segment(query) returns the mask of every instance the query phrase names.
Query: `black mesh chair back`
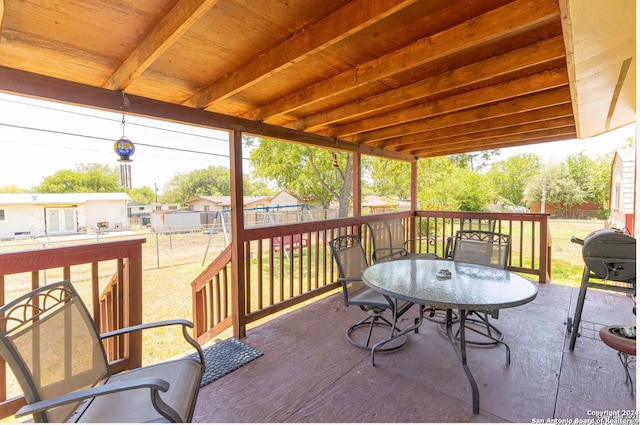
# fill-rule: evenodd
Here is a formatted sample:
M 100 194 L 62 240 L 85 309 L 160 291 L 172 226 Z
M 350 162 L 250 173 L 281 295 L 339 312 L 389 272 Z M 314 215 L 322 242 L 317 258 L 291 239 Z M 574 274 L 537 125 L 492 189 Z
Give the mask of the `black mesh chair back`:
M 358 305 L 364 309 L 377 308 L 384 309 L 389 308 L 389 304 L 384 297 L 369 289 L 362 281 L 362 274 L 368 264 L 365 252 L 357 235 L 343 235 L 329 242 L 329 246 L 337 265 L 339 277 L 338 280 L 342 284 L 345 306 L 354 305 Z
M 366 223 L 370 231 L 373 243 L 373 251 L 372 255 L 374 262 L 378 262 L 402 259 L 437 259 L 438 257 L 432 253 L 410 253 L 407 248 L 407 236 L 403 220 L 399 219 L 382 220 Z
M 394 351 L 405 346 L 407 342 L 406 337 L 401 344 L 377 349 L 381 341 L 372 341 L 372 336 L 376 327 L 384 327 L 389 330 L 389 335 L 382 338 L 383 344 L 394 339 L 394 334 L 397 330 L 396 321 L 412 304 L 407 302 L 400 305 L 397 301 L 367 287 L 362 280 L 362 274 L 368 265 L 367 259 L 359 237 L 351 234 L 338 237 L 328 243 L 338 269 L 338 280 L 342 286 L 345 306 L 356 305 L 362 310 L 367 312 L 367 316 L 347 328 L 346 335 L 348 341 L 357 347 L 368 350 L 389 351 Z M 359 337 L 353 332 L 360 328 L 366 328 L 367 332 Z M 389 314 L 389 320 L 384 315 L 387 310 Z
M 463 217 L 460 221 L 460 226 L 459 231 L 472 231 L 491 232 L 495 232 L 495 228 L 497 220 L 492 218 L 474 217 Z M 455 235 L 447 237 L 444 254 L 444 258 L 452 259 L 454 239 L 455 239 Z
M 13 372 L 22 389 L 27 405 L 20 408 L 15 416 L 32 415 L 35 422 L 91 422 L 95 423 L 116 422 L 123 423 L 146 422 L 189 422 L 192 417 L 205 366 L 203 352 L 195 340 L 188 335 L 186 328 L 194 325 L 181 319 L 134 326 L 100 334 L 85 304 L 69 281 L 63 281 L 38 288 L 0 307 L 0 353 Z M 105 338 L 153 327 L 179 325 L 186 340 L 198 353 L 199 360 L 188 356 L 129 370 L 112 376 L 102 341 Z
M 464 262 L 489 266 L 504 269 L 506 269 L 507 265 L 510 247 L 510 239 L 509 235 L 495 233 L 490 231 L 468 230 L 464 230 L 456 233 L 452 256 L 454 261 Z
M 453 248 L 452 259 L 457 262 L 477 264 L 504 270 L 507 268 L 510 250 L 510 236 L 489 231 L 473 230 L 465 230 L 456 232 Z M 485 336 L 485 339 L 468 339 L 466 343 L 474 345 L 495 345 L 502 342 L 509 353 L 509 347 L 501 341 L 504 337 L 502 331 L 490 322 L 490 316 L 497 320 L 500 310 L 482 311 L 476 311 L 470 310 L 465 313 L 466 328 Z M 483 331 L 479 332 L 473 324 L 479 324 Z

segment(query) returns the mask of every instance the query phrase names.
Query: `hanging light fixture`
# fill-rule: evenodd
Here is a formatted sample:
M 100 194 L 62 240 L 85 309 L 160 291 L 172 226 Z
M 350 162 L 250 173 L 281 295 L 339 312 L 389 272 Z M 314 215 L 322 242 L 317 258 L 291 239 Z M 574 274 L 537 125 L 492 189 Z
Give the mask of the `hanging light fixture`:
M 133 143 L 125 135 L 125 116 L 123 112 L 122 121 L 122 137 L 116 141 L 114 145 L 114 152 L 120 156 L 119 162 L 131 162 L 130 156 L 132 156 L 135 152 L 135 147 Z
M 130 164 L 132 161 L 130 157 L 135 153 L 135 145 L 125 135 L 125 124 L 126 126 L 124 108 L 130 106 L 129 101 L 124 92 L 122 92 L 123 100 L 123 104 L 122 108 L 123 112 L 121 126 L 122 124 L 122 137 L 115 142 L 113 147 L 115 152 L 121 158 L 117 161 L 120 162 L 120 182 L 122 186 L 132 188 L 131 170 L 131 166 Z

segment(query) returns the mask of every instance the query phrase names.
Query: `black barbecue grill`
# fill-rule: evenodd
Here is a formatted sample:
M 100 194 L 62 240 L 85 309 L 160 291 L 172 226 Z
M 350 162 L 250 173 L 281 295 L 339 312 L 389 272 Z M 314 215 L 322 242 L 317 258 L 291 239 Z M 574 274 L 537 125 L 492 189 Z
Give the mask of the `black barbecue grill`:
M 596 230 L 582 240 L 572 236 L 571 241 L 582 245 L 582 253 L 585 265 L 578 300 L 573 319 L 569 316 L 567 320 L 567 332 L 571 334 L 570 350 L 574 350 L 576 339 L 579 335 L 579 329 L 582 311 L 587 289 L 592 288 L 602 289 L 636 295 L 636 240 L 630 234 L 618 229 L 609 228 Z

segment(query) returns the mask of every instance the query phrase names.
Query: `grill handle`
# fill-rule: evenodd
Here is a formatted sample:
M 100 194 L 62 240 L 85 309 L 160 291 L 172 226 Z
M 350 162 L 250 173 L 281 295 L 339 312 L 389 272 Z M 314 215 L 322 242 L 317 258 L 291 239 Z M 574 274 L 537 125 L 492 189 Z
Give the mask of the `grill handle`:
M 582 239 L 580 239 L 574 236 L 571 237 L 571 242 L 574 243 L 581 245 L 584 245 L 584 240 Z

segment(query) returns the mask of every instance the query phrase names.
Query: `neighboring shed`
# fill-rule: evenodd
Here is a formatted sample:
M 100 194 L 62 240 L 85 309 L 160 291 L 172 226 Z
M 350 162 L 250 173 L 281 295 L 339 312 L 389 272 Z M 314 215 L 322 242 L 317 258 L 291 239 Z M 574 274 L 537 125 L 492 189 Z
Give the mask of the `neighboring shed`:
M 128 228 L 127 213 L 127 203 L 130 199 L 126 193 L 83 193 L 37 194 L 21 193 L 19 194 L 0 194 L 0 239 L 7 239 L 78 233 L 90 228 L 95 229 L 98 222 L 106 222 L 105 230 L 123 230 Z
M 371 214 L 385 213 L 388 212 L 398 211 L 401 203 L 397 200 L 391 199 L 387 197 L 383 197 L 372 195 L 365 195 L 362 204 L 363 211 L 366 210 Z
M 152 211 L 161 210 L 176 210 L 180 209 L 180 205 L 177 203 L 153 203 L 149 204 L 131 201 L 127 206 L 130 225 L 146 225 L 150 224 L 150 215 Z
M 184 210 L 160 210 L 151 212 L 151 227 L 154 232 L 163 233 L 177 233 L 197 231 L 202 230 L 200 215 L 201 212 Z
M 195 211 L 215 211 L 231 209 L 231 196 L 198 196 L 200 197 L 193 198 L 185 202 L 188 205 L 190 210 Z M 271 196 L 245 196 L 243 200 L 244 208 L 252 208 L 270 206 Z
M 632 235 L 634 231 L 634 217 L 635 195 L 636 191 L 635 184 L 635 173 L 636 153 L 634 148 L 630 148 L 616 151 L 612 162 L 611 173 L 610 196 L 610 216 L 608 226 L 621 229 L 626 228 Z
M 270 202 L 270 206 L 281 206 L 292 205 L 302 203 L 300 199 L 291 193 L 285 190 L 283 190 L 271 198 Z

